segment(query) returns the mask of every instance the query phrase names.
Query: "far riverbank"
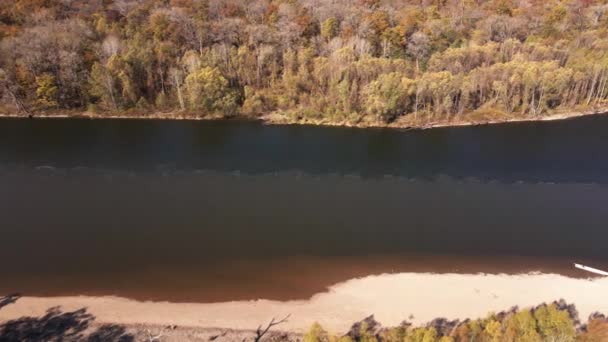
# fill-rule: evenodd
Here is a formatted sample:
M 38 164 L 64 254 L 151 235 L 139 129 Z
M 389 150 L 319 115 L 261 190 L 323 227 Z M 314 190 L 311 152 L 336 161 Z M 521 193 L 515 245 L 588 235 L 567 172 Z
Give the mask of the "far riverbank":
M 101 112 L 79 111 L 55 111 L 28 113 L 0 113 L 0 118 L 45 118 L 49 119 L 62 118 L 97 119 L 164 120 L 182 120 L 193 121 L 216 120 L 245 120 L 258 121 L 264 124 L 273 125 L 298 125 L 365 128 L 387 128 L 411 130 L 423 130 L 435 128 L 493 125 L 522 122 L 539 122 L 565 120 L 594 115 L 603 115 L 608 113 L 608 108 L 597 108 L 589 110 L 580 111 L 558 112 L 538 116 L 486 115 L 480 115 L 473 113 L 469 113 L 462 116 L 439 120 L 415 119 L 413 115 L 405 116 L 391 123 L 385 123 L 377 121 L 367 121 L 363 120 L 355 122 L 344 120 L 333 120 L 328 118 L 314 119 L 297 117 L 275 113 L 255 117 L 247 116 L 234 116 L 228 117 L 220 115 L 207 115 L 189 112 L 178 112 L 174 111 L 145 113 L 133 111 L 129 112 Z

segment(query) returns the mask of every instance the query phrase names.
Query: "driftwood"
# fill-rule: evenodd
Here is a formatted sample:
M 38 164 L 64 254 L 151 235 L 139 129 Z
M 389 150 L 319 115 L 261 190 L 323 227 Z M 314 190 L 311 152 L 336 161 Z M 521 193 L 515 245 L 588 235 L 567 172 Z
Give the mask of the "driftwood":
M 263 329 L 261 324 L 256 331 L 256 335 L 254 339 L 254 342 L 260 342 L 260 341 L 265 334 L 273 327 L 283 323 L 287 322 L 289 317 L 292 315 L 290 314 L 289 313 L 286 317 L 278 321 L 273 318 L 272 319 L 267 326 Z

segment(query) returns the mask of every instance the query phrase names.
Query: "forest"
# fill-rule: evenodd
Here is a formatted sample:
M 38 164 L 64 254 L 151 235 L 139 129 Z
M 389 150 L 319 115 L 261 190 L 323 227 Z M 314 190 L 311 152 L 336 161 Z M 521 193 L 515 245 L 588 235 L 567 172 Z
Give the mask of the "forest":
M 460 321 L 452 321 L 442 318 L 436 319 L 423 326 L 413 326 L 406 321 L 397 327 L 385 328 L 371 316 L 353 325 L 350 331 L 344 335 L 335 335 L 328 332 L 318 323 L 313 324 L 301 341 L 306 342 L 550 342 L 602 342 L 608 340 L 608 318 L 602 314 L 596 313 L 591 315 L 585 324 L 581 324 L 575 307 L 561 300 L 548 304 L 543 304 L 532 308 L 520 309 L 515 307 L 508 311 L 488 315 L 486 318 Z
M 539 118 L 552 114 L 608 109 L 608 0 L 105 0 L 16 0 L 0 2 L 0 113 L 28 115 L 53 112 L 136 115 L 167 112 L 182 116 L 263 118 L 285 122 L 320 122 L 342 124 L 430 123 L 513 118 Z

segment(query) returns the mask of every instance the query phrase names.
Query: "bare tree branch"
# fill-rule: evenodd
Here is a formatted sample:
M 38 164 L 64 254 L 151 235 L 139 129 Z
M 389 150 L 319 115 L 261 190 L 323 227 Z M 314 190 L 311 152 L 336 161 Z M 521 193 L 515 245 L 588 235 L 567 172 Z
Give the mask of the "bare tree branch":
M 160 339 L 164 336 L 165 328 L 164 328 L 156 335 L 155 335 L 148 329 L 146 329 L 146 333 L 148 336 L 148 342 L 155 342 L 160 341 Z
M 229 330 L 226 330 L 224 331 L 220 334 L 211 336 L 209 339 L 209 341 L 214 341 L 220 337 L 223 337 L 227 335 L 228 331 Z
M 260 342 L 260 341 L 265 334 L 273 327 L 283 323 L 287 322 L 289 317 L 292 315 L 290 314 L 289 313 L 286 317 L 276 322 L 275 318 L 272 318 L 272 319 L 265 329 L 262 329 L 262 325 L 260 325 L 256 331 L 256 336 L 254 340 L 254 342 Z

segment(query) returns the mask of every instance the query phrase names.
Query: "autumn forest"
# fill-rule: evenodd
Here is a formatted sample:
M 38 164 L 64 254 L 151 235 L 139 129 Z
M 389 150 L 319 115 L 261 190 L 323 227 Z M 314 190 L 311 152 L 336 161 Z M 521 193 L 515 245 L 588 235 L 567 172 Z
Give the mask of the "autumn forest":
M 534 118 L 556 113 L 604 109 L 608 95 L 608 1 L 598 0 L 153 0 L 17 0 L 0 2 L 0 113 L 80 112 L 85 113 L 175 113 L 198 116 L 266 118 L 287 122 L 320 122 L 343 123 L 446 122 L 495 118 Z

